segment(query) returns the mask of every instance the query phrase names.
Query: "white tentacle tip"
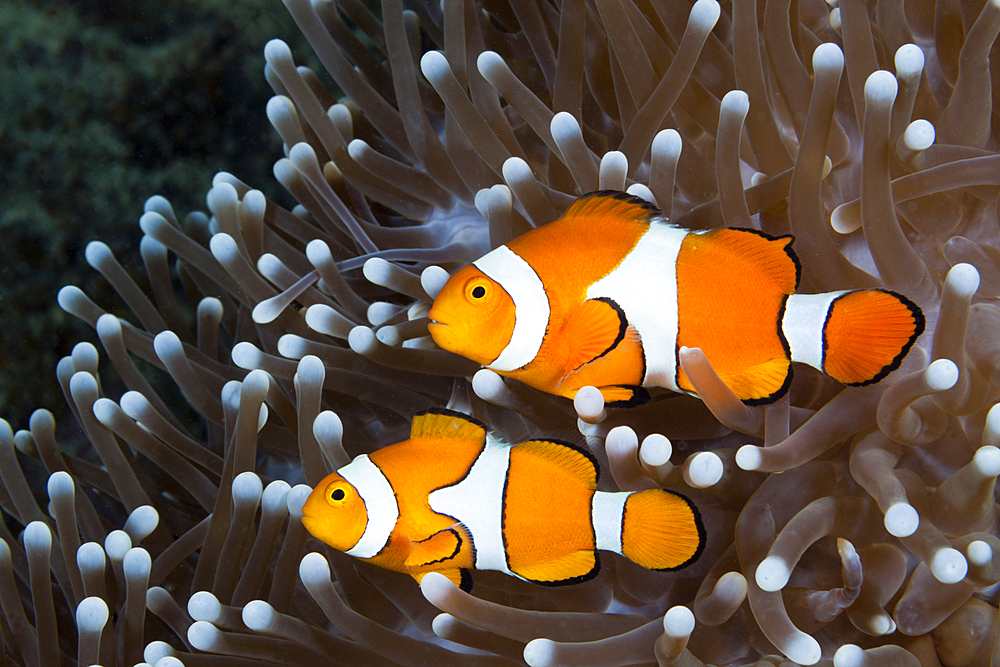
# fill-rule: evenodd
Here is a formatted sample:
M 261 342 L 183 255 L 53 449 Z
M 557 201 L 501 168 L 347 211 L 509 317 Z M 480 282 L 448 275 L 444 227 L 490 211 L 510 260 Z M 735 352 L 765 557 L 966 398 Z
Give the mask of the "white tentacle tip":
M 943 548 L 936 551 L 929 564 L 932 573 L 941 583 L 950 584 L 956 583 L 964 579 L 968 572 L 968 561 L 960 552 L 952 548 Z
M 883 70 L 878 70 L 871 74 L 866 81 L 864 89 L 865 98 L 869 103 L 881 106 L 886 106 L 891 105 L 894 101 L 898 91 L 898 84 L 895 76 L 890 72 Z
M 865 663 L 864 651 L 859 646 L 852 644 L 845 644 L 838 649 L 835 654 L 833 659 L 834 667 L 863 667 Z
M 282 39 L 270 39 L 265 45 L 264 52 L 265 58 L 269 63 L 277 59 L 290 58 L 291 54 L 289 46 Z
M 328 562 L 324 556 L 317 552 L 312 552 L 305 555 L 300 562 L 299 572 L 300 578 L 307 587 L 330 582 L 330 567 Z
M 936 138 L 936 130 L 934 125 L 925 119 L 917 119 L 909 124 L 903 134 L 903 141 L 907 148 L 914 151 L 920 151 L 927 150 L 934 142 Z
M 762 461 L 761 448 L 754 445 L 748 444 L 738 448 L 735 459 L 738 466 L 743 470 L 752 471 L 758 470 Z
M 527 643 L 524 649 L 523 656 L 526 663 L 531 667 L 548 667 L 557 664 L 555 652 L 556 647 L 555 643 L 548 639 L 544 638 L 538 638 Z
M 665 633 L 670 637 L 679 638 L 689 637 L 693 631 L 695 626 L 695 618 L 693 613 L 687 607 L 678 605 L 673 607 L 666 612 L 663 619 L 663 625 Z
M 421 274 L 420 279 L 422 287 L 432 299 L 435 299 L 450 277 L 447 271 L 440 266 L 432 265 L 425 268 Z
M 822 656 L 822 650 L 819 644 L 814 638 L 807 634 L 803 633 L 798 633 L 787 641 L 781 648 L 788 658 L 798 664 L 806 666 L 816 664 Z
M 946 279 L 946 288 L 952 290 L 958 295 L 963 298 L 970 298 L 975 294 L 979 287 L 980 281 L 980 275 L 977 269 L 970 264 L 964 263 L 960 263 L 953 266 L 948 272 Z
M 959 370 L 956 364 L 952 361 L 948 359 L 938 359 L 929 365 L 924 372 L 924 378 L 930 390 L 934 392 L 939 392 L 949 389 L 955 385 L 959 378 Z
M 994 446 L 986 445 L 978 449 L 973 460 L 977 470 L 982 475 L 986 477 L 995 477 L 1000 476 L 1000 449 Z
M 760 588 L 765 591 L 772 592 L 779 591 L 787 585 L 791 572 L 790 568 L 784 559 L 779 556 L 767 556 L 758 566 L 755 572 L 755 580 Z
M 819 44 L 813 53 L 813 64 L 814 70 L 842 71 L 844 64 L 844 55 L 842 50 L 837 44 L 830 42 Z
M 712 452 L 699 452 L 690 457 L 684 466 L 683 475 L 686 483 L 693 488 L 709 488 L 721 480 L 724 470 L 724 465 L 720 457 Z
M 689 18 L 689 24 L 707 32 L 714 28 L 721 14 L 721 5 L 715 0 L 697 0 L 690 11 Z
M 894 60 L 898 78 L 904 79 L 911 79 L 919 76 L 923 69 L 925 60 L 924 54 L 920 47 L 915 44 L 910 43 L 903 45 L 897 49 Z
M 367 327 L 363 326 L 358 326 L 351 330 L 348 337 L 348 343 L 352 350 L 359 354 L 363 355 L 372 354 L 378 345 L 374 331 Z
M 443 601 L 455 593 L 458 589 L 455 584 L 442 574 L 436 572 L 432 572 L 423 576 L 420 582 L 420 589 L 425 598 L 432 604 L 440 608 Z
M 439 51 L 432 50 L 427 52 L 421 57 L 420 64 L 421 71 L 424 75 L 432 84 L 439 81 L 451 72 L 450 67 L 445 56 Z
M 886 530 L 892 535 L 899 537 L 906 537 L 913 534 L 916 530 L 919 524 L 919 516 L 916 509 L 907 503 L 900 502 L 892 505 L 887 510 L 885 514 L 884 523 Z
M 967 545 L 966 555 L 969 562 L 979 567 L 984 567 L 990 564 L 993 558 L 993 551 L 992 547 L 988 542 L 981 540 L 974 540 Z
M 606 417 L 605 408 L 605 403 L 603 395 L 596 387 L 586 386 L 577 391 L 574 397 L 574 407 L 579 418 L 589 423 L 600 423 Z
M 109 618 L 109 610 L 107 605 L 103 599 L 99 597 L 89 597 L 81 601 L 76 610 L 76 620 L 77 626 L 81 632 L 98 632 L 104 628 Z
M 274 622 L 277 615 L 273 607 L 268 603 L 262 600 L 252 600 L 245 605 L 242 611 L 242 619 L 248 628 L 257 631 L 266 631 Z
M 741 90 L 735 89 L 726 93 L 721 103 L 722 110 L 744 118 L 748 113 L 750 104 L 748 94 Z
M 572 137 L 583 134 L 579 124 L 574 116 L 567 112 L 562 111 L 555 114 L 550 122 L 550 131 L 557 144 L 570 140 Z

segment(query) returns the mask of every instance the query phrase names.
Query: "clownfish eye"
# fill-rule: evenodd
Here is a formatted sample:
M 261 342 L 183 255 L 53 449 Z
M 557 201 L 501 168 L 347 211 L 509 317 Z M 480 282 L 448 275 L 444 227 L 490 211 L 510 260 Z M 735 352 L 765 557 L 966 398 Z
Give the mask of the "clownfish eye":
M 326 497 L 329 504 L 334 507 L 343 505 L 348 496 L 343 482 L 336 482 L 327 487 Z
M 482 277 L 477 276 L 467 283 L 465 289 L 465 295 L 467 300 L 471 303 L 478 305 L 488 302 L 492 296 L 493 292 L 492 286 L 488 280 Z

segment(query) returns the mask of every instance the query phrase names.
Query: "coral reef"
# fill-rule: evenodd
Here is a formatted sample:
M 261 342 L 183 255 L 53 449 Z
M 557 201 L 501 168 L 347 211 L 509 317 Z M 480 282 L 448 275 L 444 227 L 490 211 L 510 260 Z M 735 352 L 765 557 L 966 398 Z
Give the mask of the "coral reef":
M 128 318 L 107 313 L 73 285 L 59 292 L 59 306 L 96 329 L 103 351 L 83 342 L 57 365 L 57 378 L 88 444 L 60 447 L 51 413 L 39 409 L 19 431 L 0 420 L 0 601 L 4 663 L 31 665 L 301 665 L 309 661 L 348 665 L 782 665 L 1000 665 L 996 587 L 1000 574 L 995 482 L 1000 470 L 1000 278 L 997 137 L 991 52 L 1000 28 L 1000 2 L 798 2 L 501 2 L 383 3 L 377 15 L 358 0 L 284 0 L 291 14 L 346 97 L 338 99 L 276 39 L 265 46 L 266 78 L 276 92 L 265 110 L 286 148 L 273 173 L 299 204 L 289 211 L 226 172 L 216 175 L 207 199 L 210 212 L 179 219 L 163 197 L 148 199 L 140 224 L 147 294 L 101 242 L 87 246 L 87 260 L 123 299 Z M 678 224 L 696 229 L 738 224 L 796 236 L 804 292 L 887 285 L 921 305 L 929 328 L 899 370 L 872 387 L 848 388 L 799 367 L 787 399 L 766 407 L 746 407 L 720 382 L 700 349 L 681 350 L 681 363 L 703 400 L 670 393 L 632 410 L 605 409 L 598 391 L 581 390 L 573 402 L 538 393 L 434 347 L 426 335 L 429 303 L 450 272 L 524 230 L 554 219 L 579 193 L 619 188 L 653 201 Z M 599 577 L 584 585 L 553 591 L 493 573 L 475 573 L 472 595 L 432 573 L 421 582 L 351 559 L 309 538 L 298 517 L 310 487 L 353 456 L 404 438 L 413 412 L 442 405 L 471 414 L 509 440 L 572 431 L 602 461 L 604 489 L 679 488 L 701 503 L 711 541 L 700 563 L 678 574 L 653 573 L 608 554 Z M 145 366 L 174 383 L 201 419 L 186 420 L 152 388 Z M 108 397 L 103 378 L 113 372 L 128 391 Z

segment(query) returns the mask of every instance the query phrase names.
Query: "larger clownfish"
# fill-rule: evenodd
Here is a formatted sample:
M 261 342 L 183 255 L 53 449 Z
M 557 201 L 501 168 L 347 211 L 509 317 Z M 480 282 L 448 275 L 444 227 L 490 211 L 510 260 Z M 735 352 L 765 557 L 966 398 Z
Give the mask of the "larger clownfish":
M 320 481 L 303 506 L 303 524 L 313 536 L 339 550 L 382 567 L 411 575 L 419 582 L 428 572 L 440 572 L 466 591 L 471 587 L 470 569 L 495 570 L 542 585 L 565 585 L 589 580 L 598 574 L 600 563 L 597 550 L 612 550 L 649 569 L 676 570 L 694 562 L 703 550 L 705 533 L 698 510 L 685 496 L 659 488 L 638 492 L 597 492 L 598 465 L 590 453 L 572 444 L 548 440 L 525 441 L 514 446 L 498 441 L 479 421 L 449 410 L 428 410 L 414 416 L 410 438 L 358 458 Z
M 903 296 L 882 288 L 795 295 L 801 270 L 789 236 L 774 237 L 753 229 L 729 228 L 693 232 L 668 223 L 651 203 L 619 191 L 600 191 L 580 197 L 555 221 L 525 233 L 455 273 L 438 294 L 429 313 L 431 338 L 441 347 L 543 391 L 572 398 L 582 386 L 596 386 L 610 405 L 633 405 L 649 398 L 644 387 L 658 387 L 695 394 L 677 358 L 681 347 L 701 348 L 722 380 L 742 400 L 750 405 L 771 403 L 786 393 L 791 381 L 791 361 L 807 363 L 846 385 L 861 386 L 877 382 L 898 366 L 925 327 L 921 309 Z

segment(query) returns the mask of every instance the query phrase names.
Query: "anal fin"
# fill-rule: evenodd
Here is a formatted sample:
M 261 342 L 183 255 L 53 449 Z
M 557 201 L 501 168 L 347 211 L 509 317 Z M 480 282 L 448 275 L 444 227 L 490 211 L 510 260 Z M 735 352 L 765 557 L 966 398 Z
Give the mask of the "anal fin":
M 470 571 L 466 568 L 451 568 L 442 570 L 431 570 L 444 576 L 461 590 L 465 592 L 470 592 L 472 588 L 472 580 Z M 424 576 L 431 572 L 426 572 L 415 573 L 412 575 L 419 585 Z
M 567 585 L 586 581 L 596 576 L 600 569 L 598 556 L 594 550 L 580 550 L 546 561 L 528 565 L 524 565 L 511 569 L 515 574 L 527 580 L 543 585 Z
M 774 402 L 786 393 L 791 381 L 791 371 L 790 362 L 783 358 L 770 360 L 729 373 L 718 373 L 719 377 L 739 399 L 750 405 L 762 405 Z M 678 386 L 683 390 L 697 395 L 697 391 L 682 368 L 678 368 Z

